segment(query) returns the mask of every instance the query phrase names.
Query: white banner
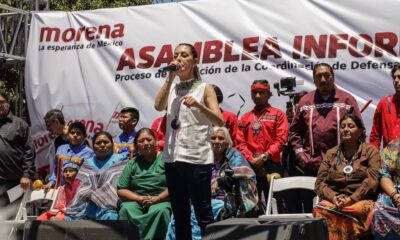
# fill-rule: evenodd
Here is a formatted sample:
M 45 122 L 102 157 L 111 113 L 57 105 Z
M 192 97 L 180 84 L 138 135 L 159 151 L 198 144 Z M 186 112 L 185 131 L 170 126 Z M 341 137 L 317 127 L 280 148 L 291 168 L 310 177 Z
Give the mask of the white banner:
M 53 108 L 63 109 L 67 121 L 84 121 L 90 135 L 100 130 L 107 130 L 115 134 L 119 131 L 117 119 L 120 108 L 130 106 L 138 108 L 141 113 L 139 127 L 150 126 L 154 119 L 163 114 L 154 110 L 154 99 L 165 77 L 157 73 L 157 69 L 166 65 L 172 60 L 174 47 L 183 42 L 194 44 L 200 53 L 200 66 L 203 80 L 220 86 L 225 96 L 223 108 L 236 113 L 243 100 L 237 95 L 227 99 L 229 94 L 240 93 L 246 101 L 241 114 L 253 107 L 250 95 L 250 84 L 257 79 L 267 79 L 271 86 L 283 77 L 294 77 L 305 80 L 305 85 L 296 86 L 295 91 L 315 89 L 312 79 L 312 65 L 317 62 L 331 63 L 335 70 L 336 85 L 352 93 L 361 108 L 370 98 L 374 101 L 363 114 L 369 132 L 375 107 L 379 99 L 394 92 L 389 72 L 395 63 L 399 62 L 400 47 L 398 19 L 399 0 L 366 1 L 288 0 L 279 1 L 265 0 L 203 0 L 199 1 L 153 5 L 136 7 L 73 12 L 39 12 L 32 15 L 26 67 L 26 90 L 34 140 L 38 155 L 38 167 L 46 165 L 51 158 L 52 140 L 45 128 L 43 118 L 46 112 Z M 271 104 L 284 110 L 289 97 L 279 96 L 274 88 Z

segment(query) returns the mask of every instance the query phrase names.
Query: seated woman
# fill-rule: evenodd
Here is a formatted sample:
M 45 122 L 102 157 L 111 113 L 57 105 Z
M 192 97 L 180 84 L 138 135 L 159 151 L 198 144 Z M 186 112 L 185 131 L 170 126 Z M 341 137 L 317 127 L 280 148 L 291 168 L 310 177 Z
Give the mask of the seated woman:
M 69 205 L 77 190 L 80 184 L 80 180 L 76 178 L 79 169 L 79 165 L 73 162 L 69 162 L 63 165 L 63 171 L 64 185 L 60 187 L 58 193 L 57 202 L 54 208 L 40 215 L 36 220 L 65 220 L 65 208 Z
M 218 221 L 222 210 L 229 215 L 235 217 L 245 217 L 252 212 L 256 208 L 258 201 L 258 197 L 256 183 L 256 177 L 255 173 L 243 155 L 236 149 L 232 147 L 233 142 L 230 136 L 229 131 L 226 127 L 214 127 L 211 139 L 214 156 L 214 164 L 212 170 L 211 186 L 212 194 L 212 208 L 214 219 Z M 224 209 L 226 200 L 225 195 L 232 192 L 236 185 L 237 186 L 240 198 L 238 202 L 233 203 L 238 206 L 233 210 L 230 206 L 226 206 L 230 209 Z M 200 228 L 197 223 L 193 208 L 192 209 L 191 217 L 192 229 L 192 240 L 201 240 Z M 174 222 L 172 219 L 169 227 L 167 237 L 170 240 L 175 239 Z
M 212 175 L 211 186 L 213 198 L 216 200 L 224 200 L 225 195 L 227 192 L 232 193 L 236 184 L 237 185 L 240 197 L 237 208 L 235 209 L 234 217 L 245 217 L 247 213 L 250 213 L 257 205 L 258 201 L 256 183 L 256 177 L 255 173 L 243 155 L 237 149 L 233 147 L 233 142 L 230 136 L 229 131 L 226 127 L 214 127 L 211 139 L 214 156 L 214 165 L 212 169 Z
M 134 144 L 140 155 L 129 162 L 125 167 L 121 175 L 117 185 L 118 191 L 118 195 L 123 201 L 122 206 L 119 212 L 119 220 L 128 220 L 137 225 L 142 239 L 164 239 L 166 234 L 168 224 L 170 220 L 171 210 L 171 206 L 168 200 L 168 191 L 166 183 L 164 164 L 162 157 L 162 153 L 157 152 L 157 143 L 155 134 L 150 128 L 142 128 L 137 133 L 134 140 Z
M 68 127 L 68 144 L 61 145 L 57 150 L 56 157 L 54 160 L 54 164 L 52 173 L 47 184 L 42 187 L 47 191 L 52 187 L 56 188 L 56 187 L 63 185 L 63 179 L 61 176 L 62 174 L 60 170 L 66 162 L 73 162 L 81 166 L 86 159 L 90 158 L 94 156 L 93 150 L 85 145 L 86 136 L 86 129 L 82 122 L 72 122 Z
M 121 202 L 118 197 L 115 187 L 121 173 L 126 164 L 128 159 L 126 155 L 113 154 L 113 138 L 108 132 L 100 131 L 93 136 L 93 147 L 95 156 L 85 160 L 79 171 L 77 178 L 81 181 L 81 183 L 69 207 L 67 207 L 66 214 L 66 220 L 92 219 L 93 220 L 116 220 L 118 217 L 118 208 Z
M 382 162 L 380 172 L 380 185 L 383 193 L 379 195 L 376 203 L 375 204 L 372 225 L 373 234 L 375 239 L 400 239 L 400 196 L 399 192 L 400 188 L 400 160 L 399 156 L 400 150 L 400 138 L 399 138 L 390 142 L 383 151 L 381 155 Z
M 322 200 L 314 210 L 315 217 L 321 217 L 326 218 L 328 225 L 329 239 L 344 239 L 349 240 L 354 239 L 362 239 L 370 235 L 369 229 L 372 216 L 372 210 L 377 193 L 380 159 L 379 152 L 371 145 L 365 142 L 365 129 L 361 119 L 352 114 L 346 114 L 340 121 L 340 135 L 341 143 L 337 146 L 327 151 L 319 169 L 315 186 L 315 192 Z

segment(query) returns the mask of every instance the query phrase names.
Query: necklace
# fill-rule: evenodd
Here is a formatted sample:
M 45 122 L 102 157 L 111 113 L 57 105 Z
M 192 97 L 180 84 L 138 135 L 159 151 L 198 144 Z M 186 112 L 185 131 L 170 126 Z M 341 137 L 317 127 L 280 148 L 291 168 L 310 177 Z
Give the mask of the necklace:
M 228 162 L 223 159 L 222 161 L 224 162 L 220 163 L 222 162 L 217 162 L 216 167 L 216 171 L 218 172 L 218 176 L 221 177 L 223 177 L 228 174 L 228 175 L 230 178 L 232 173 L 230 169 L 228 171 L 229 164 L 228 166 Z
M 179 114 L 181 105 L 180 98 L 175 98 L 173 104 L 173 105 L 177 106 L 174 109 L 174 118 L 171 122 L 171 127 L 174 131 L 175 130 L 179 129 L 181 124 L 179 118 Z M 176 112 L 175 110 L 176 109 Z
M 253 118 L 253 125 L 252 123 L 253 134 L 256 135 L 260 132 L 262 126 L 261 121 L 261 120 L 264 116 L 266 112 L 266 109 L 257 120 L 256 117 L 254 113 L 255 112 L 252 112 Z
M 351 174 L 353 171 L 353 167 L 350 165 L 346 165 L 343 169 L 343 171 L 346 175 L 347 176 L 351 175 Z
M 178 130 L 176 129 L 180 128 L 180 122 L 178 118 L 174 118 L 171 122 L 171 126 L 173 130 Z
M 351 159 L 349 160 L 348 161 L 345 155 L 345 153 L 343 153 L 344 161 L 344 162 L 346 165 L 343 169 L 343 173 L 348 177 L 352 174 L 353 170 L 354 170 L 352 166 L 353 162 L 356 158 L 358 154 L 358 151 L 356 151 L 353 155 Z
M 180 98 L 185 95 L 186 95 L 193 89 L 198 85 L 201 83 L 201 79 L 197 79 L 193 78 L 193 79 L 182 81 L 175 86 L 175 92 L 177 96 L 174 100 L 173 105 L 177 106 L 177 107 L 173 109 L 177 111 L 174 111 L 174 118 L 171 122 L 171 128 L 174 130 L 180 129 L 181 123 L 179 119 L 179 115 L 181 106 Z
M 194 78 L 189 80 L 183 81 L 182 81 L 176 84 L 175 89 L 176 94 L 180 96 L 186 95 L 189 91 L 190 90 L 194 87 L 198 85 L 201 81 L 201 79 L 196 79 Z

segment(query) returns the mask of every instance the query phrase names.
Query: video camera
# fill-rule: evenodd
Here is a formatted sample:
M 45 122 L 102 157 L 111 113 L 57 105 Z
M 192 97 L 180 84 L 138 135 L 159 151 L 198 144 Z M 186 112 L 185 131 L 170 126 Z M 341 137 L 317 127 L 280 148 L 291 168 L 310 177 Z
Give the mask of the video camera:
M 276 83 L 273 85 L 276 90 L 277 88 L 278 96 L 282 95 L 291 97 L 289 96 L 296 94 L 292 92 L 295 92 L 294 88 L 298 85 L 300 85 L 304 84 L 304 81 L 302 80 L 296 80 L 296 77 L 286 77 L 280 79 L 280 82 Z
M 274 88 L 277 90 L 278 96 L 282 95 L 284 96 L 288 96 L 290 100 L 286 103 L 287 112 L 288 111 L 293 111 L 293 98 L 296 93 L 294 89 L 297 85 L 303 85 L 305 81 L 301 80 L 296 80 L 296 77 L 283 77 L 285 78 L 281 78 L 279 82 L 273 84 Z

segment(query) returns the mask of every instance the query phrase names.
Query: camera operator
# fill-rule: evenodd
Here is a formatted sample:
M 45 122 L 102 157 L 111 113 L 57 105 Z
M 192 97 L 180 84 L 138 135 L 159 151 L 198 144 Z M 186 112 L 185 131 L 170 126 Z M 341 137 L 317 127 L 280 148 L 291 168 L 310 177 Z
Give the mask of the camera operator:
M 314 191 L 302 189 L 294 189 L 290 193 L 280 192 L 280 199 L 277 200 L 281 210 L 285 213 L 307 213 L 312 212 L 312 201 L 309 199 L 313 199 L 315 195 Z M 300 176 L 305 175 L 301 168 L 296 161 L 296 155 L 289 139 L 282 153 L 283 168 L 284 168 L 286 174 L 290 176 Z M 294 104 L 286 109 L 286 113 L 289 125 L 292 122 L 294 115 L 298 109 L 298 103 L 303 96 L 308 93 L 305 91 L 301 91 L 297 93 L 294 93 L 292 97 L 293 98 L 292 103 Z
M 285 174 L 289 175 L 290 176 L 298 176 L 303 174 L 303 172 L 298 170 L 300 169 L 299 168 L 296 163 L 296 156 L 291 145 L 290 139 L 289 138 L 285 148 L 282 153 L 283 169 L 284 167 Z M 307 91 L 302 91 L 295 93 L 289 98 L 293 99 L 289 102 L 287 102 L 286 115 L 288 120 L 288 124 L 290 125 L 294 117 L 295 112 L 298 106 L 298 103 L 303 96 L 307 94 Z
M 285 113 L 278 109 L 271 106 L 268 101 L 272 94 L 270 90 L 270 86 L 267 80 L 255 80 L 251 87 L 251 97 L 255 105 L 254 109 L 244 114 L 239 122 L 239 128 L 243 134 L 246 145 L 242 151 L 246 159 L 250 161 L 257 174 L 257 187 L 259 195 L 259 199 L 261 199 L 261 193 L 264 192 L 265 199 L 267 200 L 269 185 L 265 176 L 266 173 L 278 173 L 282 175 L 282 163 L 280 154 L 286 144 L 288 133 L 288 124 Z

